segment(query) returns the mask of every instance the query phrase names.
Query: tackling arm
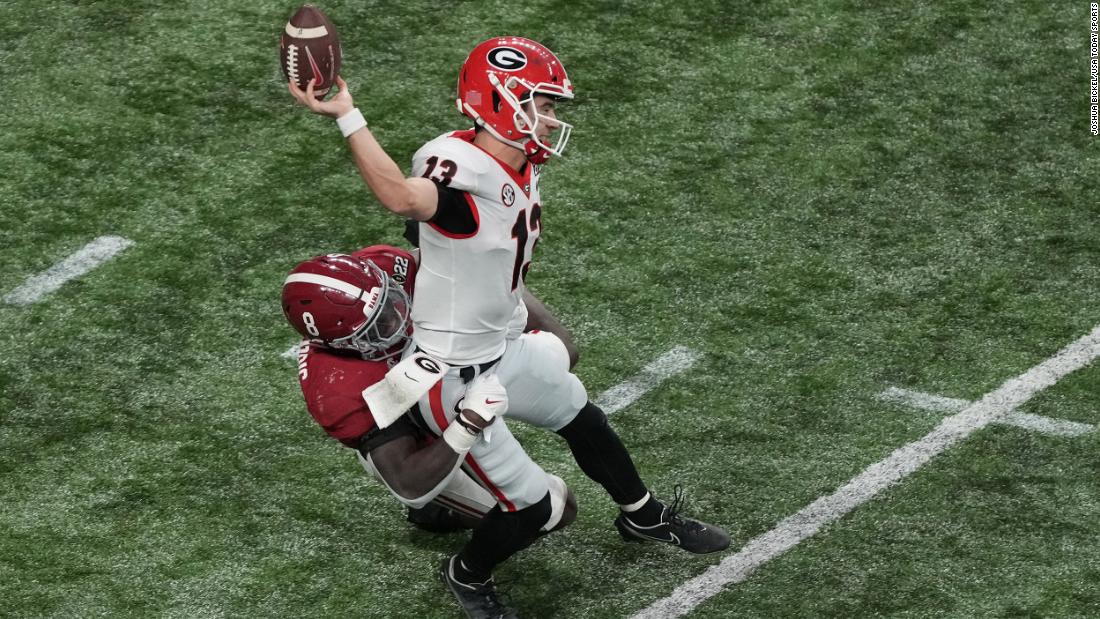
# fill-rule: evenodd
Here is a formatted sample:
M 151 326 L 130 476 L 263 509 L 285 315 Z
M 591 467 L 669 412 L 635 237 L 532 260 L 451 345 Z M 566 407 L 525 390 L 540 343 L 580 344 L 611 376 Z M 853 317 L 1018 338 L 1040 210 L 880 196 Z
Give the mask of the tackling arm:
M 560 339 L 565 346 L 569 356 L 569 369 L 573 368 L 579 359 L 579 351 L 572 340 L 570 332 L 556 319 L 548 308 L 536 297 L 529 290 L 525 290 L 523 299 L 528 311 L 528 319 L 525 331 L 530 331 L 536 329 L 552 333 Z
M 419 507 L 428 502 L 440 491 L 463 458 L 444 441 L 436 441 L 423 448 L 418 448 L 414 437 L 406 435 L 379 446 L 368 452 L 367 456 L 381 479 L 402 501 L 415 507 Z
M 379 477 L 402 502 L 414 507 L 421 507 L 440 493 L 466 454 L 487 427 L 507 410 L 508 402 L 507 394 L 496 375 L 482 375 L 466 390 L 466 406 L 444 430 L 442 438 L 423 448 L 418 448 L 414 437 L 406 434 L 366 448 L 365 458 L 377 473 Z
M 315 113 L 338 119 L 344 129 L 343 123 L 350 122 L 349 133 L 345 130 L 355 163 L 362 177 L 381 204 L 391 212 L 422 221 L 430 219 L 436 212 L 438 198 L 436 186 L 431 180 L 423 178 L 406 178 L 394 161 L 383 149 L 366 126 L 353 102 L 348 86 L 341 77 L 337 77 L 338 93 L 326 102 L 314 98 L 312 79 L 304 92 L 291 80 L 287 86 L 295 99 Z

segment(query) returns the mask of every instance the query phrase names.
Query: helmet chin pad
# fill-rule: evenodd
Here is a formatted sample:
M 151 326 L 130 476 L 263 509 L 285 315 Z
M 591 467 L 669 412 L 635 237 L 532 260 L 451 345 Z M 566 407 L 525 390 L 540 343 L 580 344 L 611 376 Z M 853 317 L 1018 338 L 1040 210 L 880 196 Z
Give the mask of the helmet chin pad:
M 532 137 L 524 143 L 524 150 L 526 158 L 531 164 L 538 165 L 543 165 L 551 158 L 552 153 L 544 148 Z

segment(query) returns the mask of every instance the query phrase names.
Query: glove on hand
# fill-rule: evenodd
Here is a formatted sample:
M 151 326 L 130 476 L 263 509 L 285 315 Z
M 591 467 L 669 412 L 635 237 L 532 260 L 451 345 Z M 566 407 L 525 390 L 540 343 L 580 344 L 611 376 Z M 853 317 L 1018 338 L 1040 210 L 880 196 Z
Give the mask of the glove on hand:
M 495 417 L 502 416 L 507 412 L 508 406 L 507 392 L 495 374 L 483 374 L 475 378 L 468 388 L 461 406 L 465 410 L 470 410 L 478 416 L 488 424 L 492 422 Z

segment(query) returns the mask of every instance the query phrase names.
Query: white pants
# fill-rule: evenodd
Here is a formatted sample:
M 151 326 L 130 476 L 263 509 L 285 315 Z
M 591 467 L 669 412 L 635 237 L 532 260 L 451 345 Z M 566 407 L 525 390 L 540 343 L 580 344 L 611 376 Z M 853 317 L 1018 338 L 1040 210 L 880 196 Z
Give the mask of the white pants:
M 450 476 L 443 487 L 431 495 L 431 502 L 460 513 L 477 518 L 484 517 L 497 503 L 497 499 L 464 470 L 455 470 Z M 548 483 L 551 494 L 551 516 L 541 529 L 548 532 L 558 525 L 563 515 L 568 493 L 567 485 L 561 478 L 554 475 L 548 475 Z M 355 451 L 357 458 L 362 467 L 389 490 L 401 502 L 410 507 L 418 508 L 424 505 L 419 501 L 409 501 L 394 491 L 377 470 L 369 458 L 364 458 L 360 452 Z
M 555 431 L 567 425 L 587 402 L 587 393 L 578 378 L 569 372 L 568 354 L 563 343 L 549 332 L 525 333 L 509 341 L 501 360 L 485 371 L 496 374 L 508 393 L 509 407 L 506 416 Z M 510 431 L 505 420 L 501 418 L 494 421 L 466 456 L 462 467 L 489 491 L 504 511 L 514 511 L 528 507 L 543 499 L 554 483 L 546 472 L 530 458 Z M 461 368 L 453 368 L 420 401 L 417 407 L 426 426 L 438 436 L 461 410 L 460 401 L 465 395 L 467 385 L 460 375 Z
M 477 518 L 484 516 L 496 503 L 496 499 L 489 492 L 462 470 L 458 470 L 453 472 L 444 486 L 431 496 L 430 501 L 455 511 Z M 429 500 L 409 500 L 394 492 L 386 480 L 378 471 L 371 461 L 356 450 L 357 459 L 366 472 L 383 484 L 399 501 L 412 508 L 421 508 Z

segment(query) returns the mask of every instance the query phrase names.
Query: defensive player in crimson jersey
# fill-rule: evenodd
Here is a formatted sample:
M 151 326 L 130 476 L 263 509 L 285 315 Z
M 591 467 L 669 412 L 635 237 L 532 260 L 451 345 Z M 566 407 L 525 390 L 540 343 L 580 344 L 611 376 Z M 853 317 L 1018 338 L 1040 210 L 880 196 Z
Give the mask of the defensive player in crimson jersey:
M 573 127 L 557 118 L 557 103 L 573 99 L 574 88 L 560 60 L 546 47 L 523 37 L 498 37 L 477 44 L 459 71 L 457 108 L 476 125 L 470 130 L 449 132 L 428 142 L 414 154 L 412 176 L 407 178 L 373 137 L 342 78 L 336 80 L 341 91 L 326 102 L 313 98 L 312 82 L 305 91 L 290 83 L 291 95 L 314 112 L 336 118 L 363 178 L 382 206 L 393 213 L 417 220 L 422 260 L 414 283 L 418 300 L 412 311 L 416 350 L 450 366 L 442 381 L 417 403 L 423 423 L 436 435 L 447 433 L 468 394 L 469 384 L 484 375 L 495 375 L 509 396 L 508 415 L 562 435 L 584 473 L 602 485 L 621 510 L 613 523 L 625 540 L 666 542 L 699 554 L 728 548 L 729 536 L 719 528 L 679 515 L 679 500 L 668 506 L 651 496 L 624 445 L 570 368 L 568 354 L 560 339 L 540 333 L 521 333 L 529 315 L 525 278 L 543 223 L 544 205 L 539 192 L 540 167 L 564 149 Z M 548 491 L 545 475 L 518 475 L 483 444 L 472 447 L 476 473 L 499 501 L 487 517 L 514 534 L 494 539 L 492 544 L 470 544 L 440 567 L 442 578 L 471 617 L 503 616 L 511 612 L 500 604 L 490 575 L 494 566 L 532 542 L 548 507 L 536 500 Z
M 309 413 L 329 435 L 356 451 L 361 464 L 410 509 L 410 521 L 428 530 L 444 530 L 455 527 L 454 518 L 445 518 L 446 511 L 430 509 L 429 501 L 464 517 L 465 528 L 472 528 L 495 504 L 497 499 L 461 470 L 455 470 L 468 448 L 460 444 L 494 420 L 467 410 L 463 425 L 455 424 L 450 431 L 461 440 L 456 448 L 453 440 L 434 441 L 406 415 L 382 429 L 364 398 L 363 391 L 385 379 L 408 344 L 411 282 L 417 266 L 413 254 L 390 246 L 371 246 L 348 255 L 334 254 L 316 257 L 297 266 L 283 284 L 282 305 L 288 321 L 306 338 L 299 347 L 298 375 Z M 575 502 L 560 478 L 550 476 L 552 515 L 543 526 L 545 531 L 564 526 L 575 518 Z M 483 382 L 473 383 L 469 392 L 479 396 L 486 386 Z M 472 408 L 484 397 L 471 397 Z M 497 394 L 490 384 L 488 394 Z M 503 437 L 496 442 L 504 448 Z

